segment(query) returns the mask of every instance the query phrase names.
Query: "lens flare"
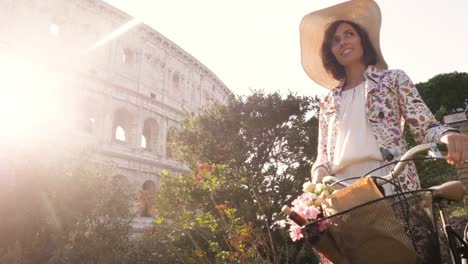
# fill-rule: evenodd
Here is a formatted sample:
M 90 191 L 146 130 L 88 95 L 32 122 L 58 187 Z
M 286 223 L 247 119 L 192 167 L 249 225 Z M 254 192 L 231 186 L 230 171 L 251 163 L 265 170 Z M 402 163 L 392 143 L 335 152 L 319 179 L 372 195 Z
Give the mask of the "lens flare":
M 69 116 L 67 113 L 66 98 L 63 87 L 63 75 L 59 72 L 49 69 L 42 65 L 35 63 L 17 61 L 0 63 L 0 87 L 1 91 L 0 104 L 0 140 L 11 144 L 15 144 L 27 141 L 34 141 L 43 139 L 54 134 L 66 126 Z

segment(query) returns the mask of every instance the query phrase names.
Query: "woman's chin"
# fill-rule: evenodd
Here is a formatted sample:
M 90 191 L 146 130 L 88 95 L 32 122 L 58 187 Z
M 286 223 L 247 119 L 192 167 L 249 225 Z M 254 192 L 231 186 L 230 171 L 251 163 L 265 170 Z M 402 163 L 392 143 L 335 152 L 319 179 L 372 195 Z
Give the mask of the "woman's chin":
M 362 66 L 363 64 L 361 60 L 359 59 L 351 58 L 347 58 L 338 62 L 342 65 L 342 66 L 346 68 L 347 67 Z

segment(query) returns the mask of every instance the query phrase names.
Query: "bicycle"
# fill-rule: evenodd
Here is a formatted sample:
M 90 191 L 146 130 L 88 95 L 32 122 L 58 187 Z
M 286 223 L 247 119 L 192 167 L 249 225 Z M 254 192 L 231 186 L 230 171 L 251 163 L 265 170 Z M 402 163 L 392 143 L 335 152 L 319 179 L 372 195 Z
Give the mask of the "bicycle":
M 329 242 L 335 245 L 340 255 L 338 263 L 333 264 L 351 263 L 441 263 L 441 254 L 436 213 L 438 211 L 448 246 L 452 263 L 457 264 L 468 264 L 468 223 L 466 226 L 463 236 L 457 233 L 449 222 L 448 204 L 453 201 L 459 201 L 463 199 L 465 192 L 463 182 L 453 181 L 426 189 L 405 192 L 399 191 L 393 194 L 359 205 L 309 224 L 304 227 L 303 232 L 312 244 L 316 243 L 326 235 Z M 405 168 L 407 161 L 413 160 L 414 155 L 423 152 L 428 152 L 432 159 L 443 159 L 441 152 L 447 147 L 443 144 L 428 143 L 416 146 L 407 151 L 401 158 L 391 173 L 382 177 L 372 177 L 377 187 L 392 182 Z M 328 176 L 323 179 L 324 183 L 346 187 L 351 185 L 343 182 L 352 178 L 340 180 L 332 176 Z M 317 222 L 327 222 L 326 234 L 317 235 Z M 373 260 L 373 262 L 364 261 L 363 259 Z M 349 240 L 355 242 L 350 244 Z

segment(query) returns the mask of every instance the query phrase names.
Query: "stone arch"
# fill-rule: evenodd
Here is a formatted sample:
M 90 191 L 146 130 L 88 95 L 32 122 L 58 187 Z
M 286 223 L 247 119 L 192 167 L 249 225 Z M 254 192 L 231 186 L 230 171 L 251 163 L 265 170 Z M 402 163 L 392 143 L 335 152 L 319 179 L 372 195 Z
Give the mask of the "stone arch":
M 135 59 L 136 55 L 135 56 L 135 51 L 129 48 L 123 48 L 121 52 L 122 56 L 122 60 L 123 64 L 131 65 L 135 63 Z
M 77 128 L 82 131 L 91 134 L 95 133 L 98 120 L 98 105 L 99 105 L 97 101 L 91 98 L 86 97 L 80 100 L 77 111 Z
M 181 83 L 181 78 L 179 73 L 178 72 L 174 72 L 172 79 L 173 89 L 176 90 L 180 89 Z
M 141 206 L 141 216 L 144 217 L 153 217 L 155 214 L 155 204 L 156 184 L 151 180 L 146 180 L 143 184 L 141 188 L 142 190 L 139 198 Z
M 146 191 L 155 193 L 156 191 L 156 185 L 154 181 L 152 180 L 146 180 L 142 185 L 142 189 Z
M 117 142 L 130 142 L 131 136 L 131 130 L 132 132 L 134 122 L 132 114 L 127 110 L 124 108 L 120 108 L 116 110 L 115 109 L 114 114 L 112 130 L 112 139 Z
M 144 122 L 142 134 L 142 142 L 141 147 L 149 151 L 156 151 L 157 149 L 158 144 L 159 126 L 157 122 L 157 121 L 152 118 L 147 118 Z

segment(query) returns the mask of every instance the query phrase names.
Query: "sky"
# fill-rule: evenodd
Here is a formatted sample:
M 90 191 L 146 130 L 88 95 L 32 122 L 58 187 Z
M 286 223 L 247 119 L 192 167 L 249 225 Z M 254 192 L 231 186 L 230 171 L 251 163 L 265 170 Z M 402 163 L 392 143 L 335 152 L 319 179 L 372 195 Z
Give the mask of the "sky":
M 206 66 L 232 91 L 238 95 L 249 95 L 253 89 L 285 94 L 290 91 L 299 95 L 323 95 L 328 91 L 314 83 L 305 73 L 301 66 L 299 36 L 299 25 L 303 16 L 311 12 L 342 2 L 333 0 L 166 0 L 104 0 L 107 2 L 152 27 L 189 53 Z M 405 70 L 415 83 L 425 81 L 438 74 L 456 71 L 461 72 L 468 72 L 468 0 L 377 0 L 382 12 L 381 45 L 383 55 L 390 68 Z

